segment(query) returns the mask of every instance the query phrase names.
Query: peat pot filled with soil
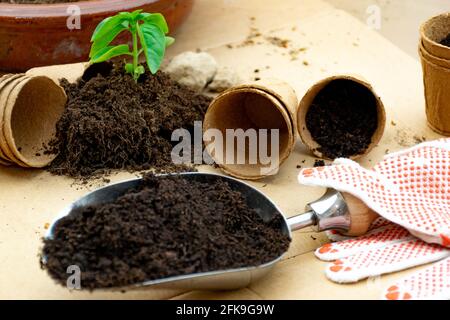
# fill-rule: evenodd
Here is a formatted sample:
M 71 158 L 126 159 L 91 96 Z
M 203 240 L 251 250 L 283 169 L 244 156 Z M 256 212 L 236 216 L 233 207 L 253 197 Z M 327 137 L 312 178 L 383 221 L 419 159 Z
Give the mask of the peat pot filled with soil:
M 187 17 L 191 11 L 194 0 L 93 0 L 89 1 L 59 0 L 0 0 L 0 70 L 12 72 L 24 71 L 33 67 L 87 61 L 90 48 L 90 39 L 93 32 L 100 21 L 119 12 L 141 9 L 147 12 L 159 12 L 164 15 L 169 25 L 172 34 Z M 126 39 L 126 35 L 122 35 L 122 39 Z
M 124 189 L 116 184 L 113 191 L 96 196 L 94 192 L 69 209 L 68 214 L 56 222 L 51 228 L 43 249 L 43 266 L 56 281 L 65 287 L 67 282 L 67 267 L 75 265 L 81 269 L 81 285 L 83 289 L 121 288 L 149 281 L 208 272 L 216 272 L 208 275 L 220 282 L 221 271 L 227 271 L 227 280 L 219 283 L 222 288 L 233 288 L 247 285 L 265 273 L 288 249 L 290 242 L 290 234 L 284 218 L 272 204 L 267 204 L 267 210 L 262 209 L 261 202 L 266 203 L 262 194 L 247 196 L 241 183 L 225 177 L 216 176 L 212 179 L 199 175 L 191 174 L 187 176 L 179 175 L 158 176 L 147 175 L 141 180 L 130 181 Z M 214 289 L 214 281 L 202 285 Z M 187 285 L 195 287 L 195 279 L 191 279 Z M 241 268 L 249 268 L 245 273 Z
M 317 157 L 327 159 L 345 158 L 356 159 L 370 152 L 378 143 L 383 135 L 386 119 L 385 110 L 380 98 L 376 94 L 370 84 L 356 77 L 348 76 L 335 76 L 320 81 L 309 90 L 300 103 L 297 122 L 299 133 L 303 142 Z

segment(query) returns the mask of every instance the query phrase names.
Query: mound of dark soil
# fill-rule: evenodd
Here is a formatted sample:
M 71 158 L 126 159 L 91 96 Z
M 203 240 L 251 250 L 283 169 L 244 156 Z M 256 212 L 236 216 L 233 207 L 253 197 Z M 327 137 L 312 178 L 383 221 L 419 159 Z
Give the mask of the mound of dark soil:
M 171 172 L 187 169 L 173 164 L 171 157 L 172 146 L 171 135 L 175 129 L 183 128 L 191 130 L 195 121 L 202 121 L 210 99 L 174 82 L 162 72 L 152 75 L 148 72 L 136 83 L 131 76 L 123 72 L 123 65 L 118 65 L 113 68 L 98 68 L 102 72 L 96 73 L 91 70 L 76 84 L 70 84 L 63 79 L 62 84 L 68 95 L 68 101 L 65 112 L 57 125 L 57 137 L 51 144 L 49 152 L 59 153 L 49 168 L 50 172 L 59 175 L 65 175 L 77 178 L 89 177 L 116 169 L 138 171 L 152 168 L 161 171 Z

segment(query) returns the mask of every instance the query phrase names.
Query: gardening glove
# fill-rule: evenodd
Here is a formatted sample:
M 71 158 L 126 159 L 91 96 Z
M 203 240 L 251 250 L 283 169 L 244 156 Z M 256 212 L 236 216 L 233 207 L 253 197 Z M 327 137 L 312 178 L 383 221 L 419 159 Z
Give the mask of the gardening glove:
M 333 166 L 302 170 L 299 177 L 300 184 L 329 187 L 354 195 L 385 219 L 379 219 L 373 223 L 371 231 L 361 238 L 346 238 L 335 233 L 331 234 L 332 239 L 342 241 L 325 245 L 316 251 L 317 257 L 323 260 L 335 261 L 326 268 L 326 276 L 333 281 L 341 283 L 355 282 L 365 278 L 393 272 L 436 261 L 442 261 L 406 278 L 391 286 L 384 292 L 383 297 L 387 299 L 450 299 L 450 138 L 424 143 L 405 151 L 389 155 L 370 171 L 347 159 L 337 159 Z

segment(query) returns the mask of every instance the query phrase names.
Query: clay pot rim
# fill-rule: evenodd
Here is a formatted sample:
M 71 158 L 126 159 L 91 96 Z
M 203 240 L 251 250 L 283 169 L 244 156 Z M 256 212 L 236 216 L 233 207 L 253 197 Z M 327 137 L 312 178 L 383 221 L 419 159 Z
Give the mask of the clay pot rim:
M 309 99 L 312 93 L 317 90 L 317 88 L 321 86 L 321 88 L 312 99 L 311 102 L 313 101 L 318 92 L 331 82 L 338 80 L 347 80 L 355 82 L 367 88 L 373 95 L 376 100 L 378 120 L 378 126 L 372 136 L 372 140 L 368 147 L 360 153 L 347 157 L 352 160 L 356 160 L 370 153 L 379 142 L 384 134 L 386 123 L 386 112 L 385 107 L 380 97 L 376 92 L 371 84 L 362 76 L 355 74 L 336 74 L 338 75 L 333 75 L 320 80 L 310 87 L 306 93 L 300 101 L 297 111 L 297 130 L 302 142 L 314 155 L 321 159 L 330 160 L 335 160 L 327 157 L 316 149 L 321 146 L 312 138 L 309 130 L 306 125 L 306 121 L 302 121 L 303 117 L 299 116 L 304 113 L 306 118 L 307 108 L 311 107 L 307 103 L 306 99 Z
M 56 18 L 63 18 L 67 19 L 67 6 L 74 5 L 80 7 L 82 16 L 109 12 L 124 11 L 145 5 L 161 2 L 161 0 L 135 0 L 131 1 L 127 0 L 94 0 L 90 1 L 71 2 L 51 4 L 14 4 L 0 3 L 0 17 L 19 18 L 26 19 L 47 18 L 51 17 Z

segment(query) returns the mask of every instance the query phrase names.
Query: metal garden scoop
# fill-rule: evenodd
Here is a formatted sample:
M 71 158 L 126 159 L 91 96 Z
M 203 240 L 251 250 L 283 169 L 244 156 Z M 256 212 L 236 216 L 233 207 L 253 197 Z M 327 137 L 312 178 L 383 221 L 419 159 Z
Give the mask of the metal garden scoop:
M 334 229 L 354 235 L 364 234 L 377 215 L 369 209 L 360 201 L 352 196 L 329 189 L 320 199 L 306 206 L 307 212 L 284 220 L 279 231 L 291 237 L 291 232 L 310 226 L 315 226 L 317 231 Z M 275 259 L 262 265 L 225 270 L 198 273 L 136 283 L 133 287 L 152 286 L 159 286 L 175 288 L 219 290 L 234 289 L 245 287 L 265 276 L 283 256 L 281 255 Z M 208 183 L 219 181 L 227 182 L 232 189 L 243 194 L 249 206 L 255 209 L 258 214 L 266 221 L 270 220 L 273 215 L 280 214 L 284 217 L 279 208 L 265 195 L 253 187 L 236 179 L 216 174 L 198 173 L 181 173 L 184 179 Z M 111 202 L 132 188 L 137 187 L 142 179 L 135 179 L 104 187 L 90 193 L 73 203 L 60 213 L 49 229 L 46 238 L 51 239 L 56 224 L 58 220 L 68 215 L 75 208 Z

